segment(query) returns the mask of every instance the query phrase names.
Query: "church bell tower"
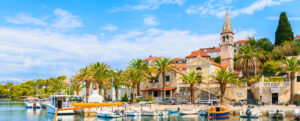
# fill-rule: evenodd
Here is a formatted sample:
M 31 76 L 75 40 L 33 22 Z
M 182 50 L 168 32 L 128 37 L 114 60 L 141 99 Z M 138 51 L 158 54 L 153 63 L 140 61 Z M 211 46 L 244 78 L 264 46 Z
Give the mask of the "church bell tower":
M 221 40 L 220 44 L 221 50 L 221 65 L 223 66 L 227 66 L 229 70 L 233 71 L 234 69 L 234 32 L 232 28 L 228 12 L 228 10 L 227 9 L 226 14 L 225 20 L 221 33 Z

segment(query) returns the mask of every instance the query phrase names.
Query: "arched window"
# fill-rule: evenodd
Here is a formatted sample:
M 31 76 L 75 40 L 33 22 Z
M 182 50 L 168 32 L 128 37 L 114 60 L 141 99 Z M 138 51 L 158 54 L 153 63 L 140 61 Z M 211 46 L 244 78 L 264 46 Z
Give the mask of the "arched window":
M 223 43 L 225 43 L 225 36 L 223 36 Z
M 201 67 L 197 67 L 196 70 L 202 70 L 202 68 Z
M 229 36 L 227 34 L 226 39 L 227 43 L 229 40 Z

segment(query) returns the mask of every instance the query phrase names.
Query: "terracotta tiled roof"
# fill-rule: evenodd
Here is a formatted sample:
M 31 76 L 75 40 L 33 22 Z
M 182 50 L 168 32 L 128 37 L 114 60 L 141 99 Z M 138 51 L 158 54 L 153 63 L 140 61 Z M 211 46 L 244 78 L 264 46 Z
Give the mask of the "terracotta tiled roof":
M 295 39 L 300 39 L 300 35 L 297 36 L 293 39 L 297 40 Z
M 182 61 L 184 59 L 178 58 L 173 58 L 172 61 Z
M 173 68 L 172 70 L 173 70 L 178 73 L 184 75 L 185 75 L 185 73 L 177 69 Z
M 205 58 L 202 59 L 204 59 L 216 66 L 222 68 L 223 68 L 227 66 L 222 66 L 222 65 L 213 61 L 209 60 Z
M 152 60 L 156 60 L 162 58 L 160 57 L 151 57 L 143 59 L 146 60 L 149 62 Z
M 162 88 L 144 88 L 146 89 L 141 89 L 141 91 L 151 91 L 149 90 L 161 91 L 164 89 Z M 171 88 L 165 88 L 165 90 L 168 90 L 166 91 L 171 90 L 175 90 L 177 88 L 175 87 Z
M 173 65 L 177 68 L 186 68 L 186 63 L 183 63 L 179 64 L 171 64 Z
M 241 40 L 234 42 L 236 44 L 245 43 L 249 41 L 247 40 Z
M 187 58 L 194 58 L 200 55 L 202 57 L 210 57 L 210 56 L 199 49 L 199 50 L 193 52 L 189 55 L 185 57 Z
M 220 52 L 220 48 L 212 47 L 210 48 L 201 48 L 200 50 L 207 53 L 214 52 Z

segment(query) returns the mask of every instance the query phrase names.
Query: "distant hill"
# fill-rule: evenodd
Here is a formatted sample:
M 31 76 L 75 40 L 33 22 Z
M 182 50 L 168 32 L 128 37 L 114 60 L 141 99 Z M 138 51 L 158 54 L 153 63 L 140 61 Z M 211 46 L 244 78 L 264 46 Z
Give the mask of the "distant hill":
M 14 84 L 14 85 L 19 84 L 25 81 L 15 80 L 0 80 L 0 84 L 4 85 L 9 82 L 15 83 Z

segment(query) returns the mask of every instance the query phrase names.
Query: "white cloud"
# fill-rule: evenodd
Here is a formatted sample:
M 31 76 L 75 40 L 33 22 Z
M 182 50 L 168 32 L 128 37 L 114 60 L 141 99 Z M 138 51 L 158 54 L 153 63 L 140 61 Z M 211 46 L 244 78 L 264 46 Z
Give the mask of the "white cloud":
M 159 22 L 157 22 L 156 18 L 153 16 L 148 16 L 150 15 L 144 17 L 144 22 L 145 24 L 150 26 L 154 26 L 159 24 Z
M 122 7 L 118 7 L 111 10 L 113 12 L 123 11 L 136 10 L 153 10 L 159 8 L 161 5 L 166 4 L 174 4 L 181 5 L 186 1 L 184 0 L 142 0 L 139 4 L 131 6 L 130 5 L 126 5 Z
M 23 29 L 0 27 L 0 66 L 1 76 L 3 77 L 11 78 L 11 74 L 17 74 L 16 78 L 23 78 L 19 75 L 24 74 L 33 76 L 37 75 L 56 76 L 63 74 L 69 76 L 76 73 L 81 68 L 93 62 L 100 61 L 110 64 L 114 64 L 113 67 L 125 67 L 129 60 L 136 58 L 143 58 L 151 54 L 155 56 L 178 57 L 184 57 L 194 50 L 204 47 L 216 46 L 219 42 L 220 34 L 216 33 L 201 35 L 185 30 L 165 30 L 153 28 L 143 31 L 137 30 L 133 30 L 120 34 L 116 34 L 111 37 L 104 40 L 99 40 L 98 36 L 86 34 L 68 34 L 56 32 L 51 32 L 40 29 Z M 244 39 L 254 33 L 256 32 L 252 30 L 248 30 L 239 32 L 235 34 L 235 39 Z
M 114 25 L 110 24 L 108 25 L 107 25 L 101 28 L 103 30 L 109 31 L 112 32 L 118 30 L 118 27 Z
M 22 13 L 20 13 L 15 16 L 9 17 L 5 17 L 6 21 L 7 21 L 11 23 L 18 24 L 27 24 L 42 25 L 46 25 L 46 24 L 43 20 L 36 18 L 35 18 L 28 14 Z
M 243 14 L 252 15 L 254 12 L 259 11 L 267 7 L 269 7 L 282 4 L 282 3 L 287 2 L 294 1 L 292 0 L 257 0 L 248 6 L 247 6 L 243 8 L 233 9 L 235 8 L 231 6 L 232 1 L 230 0 L 224 1 L 220 1 L 210 0 L 206 2 L 205 1 L 204 5 L 198 5 L 192 6 L 187 9 L 186 8 L 186 13 L 191 14 L 198 14 L 202 16 L 209 15 L 213 15 L 218 17 L 222 17 L 224 16 L 226 12 L 226 8 L 231 8 L 230 15 L 233 17 Z
M 60 10 L 59 8 L 54 10 L 54 13 L 57 18 L 52 25 L 54 27 L 60 29 L 70 29 L 78 27 L 81 27 L 82 25 L 81 21 L 77 20 L 80 18 L 77 16 L 73 15 L 69 12 L 65 10 L 61 9 Z

